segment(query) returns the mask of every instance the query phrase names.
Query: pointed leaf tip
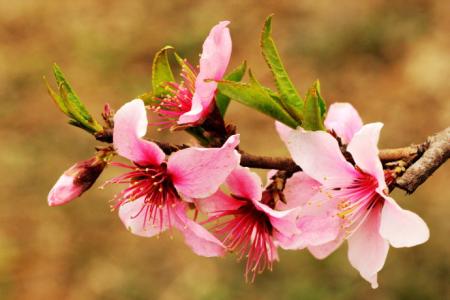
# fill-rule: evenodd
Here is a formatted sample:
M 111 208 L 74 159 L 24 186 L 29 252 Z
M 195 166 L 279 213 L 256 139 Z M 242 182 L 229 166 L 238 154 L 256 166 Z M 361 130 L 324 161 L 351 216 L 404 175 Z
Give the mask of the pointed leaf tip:
M 287 73 L 281 59 L 274 41 L 271 36 L 272 28 L 272 15 L 269 15 L 265 22 L 261 35 L 261 39 L 260 42 L 263 56 L 273 75 L 280 97 L 281 103 L 291 117 L 299 123 L 302 123 L 303 102 Z
M 152 92 L 155 97 L 162 97 L 167 94 L 167 90 L 165 88 L 166 83 L 175 81 L 171 68 L 168 57 L 168 50 L 174 50 L 174 47 L 170 46 L 165 46 L 155 54 L 153 61 L 152 68 Z
M 303 114 L 304 118 L 303 120 L 302 127 L 307 130 L 315 131 L 320 130 L 324 130 L 324 122 L 322 110 L 322 106 L 324 106 L 324 102 L 320 95 L 320 85 L 317 80 L 309 90 L 306 96 Z

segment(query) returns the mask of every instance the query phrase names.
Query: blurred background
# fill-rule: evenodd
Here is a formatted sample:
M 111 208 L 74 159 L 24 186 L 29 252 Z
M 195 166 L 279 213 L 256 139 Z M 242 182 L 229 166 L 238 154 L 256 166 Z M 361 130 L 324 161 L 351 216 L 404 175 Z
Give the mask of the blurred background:
M 166 235 L 153 239 L 138 238 L 128 233 L 114 213 L 110 213 L 108 201 L 119 188 L 111 186 L 100 192 L 99 183 L 81 198 L 64 207 L 48 208 L 47 193 L 61 173 L 75 162 L 90 157 L 97 142 L 79 129 L 69 126 L 48 95 L 41 78 L 44 74 L 51 80 L 51 66 L 54 61 L 61 66 L 81 98 L 95 115 L 100 114 L 103 103 L 108 102 L 116 107 L 149 89 L 152 56 L 164 45 L 170 44 L 195 64 L 208 30 L 220 20 L 230 19 L 234 49 L 230 69 L 246 58 L 259 80 L 272 87 L 271 77 L 260 54 L 258 39 L 265 17 L 274 12 L 274 37 L 291 77 L 302 93 L 319 77 L 326 102 L 350 101 L 359 111 L 365 122 L 380 121 L 385 124 L 381 139 L 381 147 L 397 147 L 424 141 L 425 137 L 450 125 L 450 6 L 447 1 L 415 0 L 326 1 L 306 0 L 249 1 L 243 0 L 217 1 L 204 0 L 176 1 L 14 1 L 0 0 L 0 190 L 0 299 L 264 299 L 444 299 L 450 295 L 449 189 L 450 163 L 440 169 L 414 195 L 406 197 L 400 190 L 393 194 L 402 206 L 417 212 L 425 219 L 431 230 L 431 238 L 426 244 L 409 249 L 391 249 L 385 266 L 379 275 L 380 288 L 374 291 L 347 262 L 346 245 L 324 261 L 317 261 L 305 251 L 295 252 L 281 251 L 281 261 L 275 265 L 274 270 L 259 276 L 254 284 L 244 284 L 242 265 L 232 256 L 221 259 L 208 259 L 195 256 L 177 234 L 173 241 Z M 233 102 L 227 120 L 238 125 L 244 149 L 257 154 L 288 155 L 273 128 L 272 120 Z M 190 141 L 184 134 L 170 135 L 163 132 L 157 136 L 165 140 Z M 112 177 L 118 172 L 110 167 L 99 181 Z

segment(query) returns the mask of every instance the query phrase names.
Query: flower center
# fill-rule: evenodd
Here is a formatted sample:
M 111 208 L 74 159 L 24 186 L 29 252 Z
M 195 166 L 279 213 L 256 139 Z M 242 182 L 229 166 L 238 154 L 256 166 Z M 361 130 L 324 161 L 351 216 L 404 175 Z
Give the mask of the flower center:
M 161 126 L 163 128 L 168 128 L 175 124 L 176 126 L 178 120 L 181 115 L 187 112 L 191 109 L 193 95 L 195 91 L 195 83 L 198 73 L 198 69 L 189 64 L 185 59 L 183 62 L 181 74 L 182 79 L 181 83 L 171 82 L 167 82 L 165 87 L 168 93 L 162 98 L 154 98 L 156 104 L 149 106 L 150 110 L 156 113 L 160 116 L 161 120 L 157 122 L 149 125 Z
M 257 210 L 253 203 L 247 199 L 237 198 L 237 200 L 247 202 L 237 209 L 223 212 L 217 218 L 233 216 L 233 218 L 224 221 L 217 225 L 213 228 L 214 232 L 220 235 L 224 236 L 223 243 L 230 251 L 237 252 L 238 260 L 242 260 L 245 256 L 247 259 L 245 270 L 245 277 L 247 281 L 254 281 L 256 274 L 262 273 L 266 268 L 272 270 L 273 261 L 277 258 L 276 249 L 272 237 L 273 228 L 268 217 L 264 212 Z
M 384 199 L 376 190 L 378 186 L 377 179 L 374 177 L 357 169 L 359 176 L 354 180 L 352 184 L 346 187 L 335 189 L 334 194 L 341 200 L 338 204 L 338 216 L 343 219 L 344 222 L 342 226 L 345 230 L 347 237 L 351 236 L 364 222 L 372 210 L 374 208 L 378 205 L 383 205 Z
M 144 213 L 143 224 L 144 229 L 147 224 L 162 227 L 166 225 L 171 228 L 171 221 L 170 210 L 180 198 L 172 182 L 170 175 L 167 171 L 167 166 L 165 162 L 158 166 L 132 166 L 120 163 L 111 163 L 114 165 L 132 170 L 108 181 L 107 183 L 114 183 L 127 184 L 129 186 L 112 199 L 117 202 L 113 207 L 114 210 L 121 206 L 139 199 L 143 199 L 143 203 L 141 208 L 133 218 L 137 217 Z

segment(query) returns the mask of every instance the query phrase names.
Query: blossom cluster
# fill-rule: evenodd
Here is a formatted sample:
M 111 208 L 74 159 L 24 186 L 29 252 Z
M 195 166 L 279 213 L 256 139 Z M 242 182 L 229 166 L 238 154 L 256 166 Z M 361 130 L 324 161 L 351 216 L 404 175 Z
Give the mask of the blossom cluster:
M 230 60 L 232 44 L 227 22 L 220 22 L 211 31 L 204 43 L 199 65 L 195 68 L 185 60 L 180 60 L 182 82 L 168 81 L 164 83 L 164 94 L 152 95 L 150 103 L 141 99 L 135 99 L 125 104 L 114 114 L 109 109 L 107 115 L 112 132 L 112 145 L 110 152 L 104 149 L 93 158 L 75 165 L 63 174 L 49 194 L 48 201 L 51 206 L 64 204 L 78 197 L 92 185 L 107 164 L 123 169 L 123 174 L 106 181 L 106 184 L 122 184 L 124 189 L 113 198 L 113 207 L 125 227 L 133 234 L 144 237 L 158 236 L 165 231 L 177 230 L 184 236 L 185 242 L 195 254 L 208 257 L 222 256 L 229 252 L 234 252 L 239 260 L 245 260 L 245 278 L 252 282 L 258 273 L 271 268 L 278 259 L 278 248 L 289 250 L 307 249 L 317 259 L 324 259 L 347 241 L 349 262 L 374 289 L 378 286 L 377 275 L 384 265 L 390 247 L 411 247 L 425 242 L 429 237 L 429 231 L 424 221 L 413 212 L 403 209 L 389 196 L 396 174 L 395 170 L 384 169 L 378 155 L 378 140 L 383 123 L 364 124 L 356 110 L 348 103 L 335 103 L 330 106 L 323 121 L 323 130 L 311 130 L 300 124 L 293 128 L 276 120 L 275 125 L 293 160 L 299 167 L 297 171 L 280 174 L 278 170 L 268 170 L 265 186 L 259 175 L 241 164 L 239 145 L 240 137 L 233 126 L 226 126 L 218 110 L 218 83 L 223 80 Z M 144 138 L 149 125 L 147 111 L 159 115 L 159 120 L 149 124 L 179 130 L 186 130 L 198 135 L 199 129 L 210 142 L 200 141 L 203 147 L 189 147 L 167 151 L 159 143 Z M 116 154 L 124 158 L 127 162 L 111 162 Z

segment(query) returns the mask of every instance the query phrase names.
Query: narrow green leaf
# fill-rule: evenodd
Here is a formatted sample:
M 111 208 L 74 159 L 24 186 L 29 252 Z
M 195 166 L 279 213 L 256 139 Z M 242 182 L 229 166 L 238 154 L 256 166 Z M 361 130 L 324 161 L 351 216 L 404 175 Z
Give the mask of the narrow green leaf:
M 54 99 L 57 103 L 60 109 L 68 116 L 73 119 L 73 123 L 78 123 L 82 125 L 82 128 L 92 133 L 103 130 L 103 127 L 95 120 L 92 117 L 73 89 L 70 84 L 66 79 L 63 73 L 58 65 L 54 63 L 53 67 L 53 71 L 58 87 L 59 92 L 59 96 L 50 88 L 49 92 Z
M 303 115 L 304 115 L 304 119 L 302 125 L 303 129 L 314 131 L 320 130 L 324 130 L 323 117 L 322 118 L 321 105 L 318 90 L 318 83 L 317 80 L 309 90 L 306 96 Z
M 242 79 L 246 71 L 247 65 L 245 60 L 243 63 L 233 70 L 227 75 L 226 75 L 224 79 L 229 81 L 240 82 Z M 230 98 L 224 95 L 219 91 L 216 96 L 216 104 L 222 116 L 224 116 L 228 107 L 230 100 Z
M 170 46 L 166 46 L 157 52 L 154 58 L 152 68 L 152 92 L 155 97 L 161 97 L 168 93 L 166 89 L 165 90 L 165 85 L 167 82 L 171 82 L 175 81 L 170 65 L 168 58 L 168 51 L 175 49 Z
M 66 79 L 62 71 L 58 65 L 54 63 L 53 68 L 54 75 L 60 90 L 64 90 L 67 96 L 67 100 L 71 103 L 71 106 L 75 108 L 79 114 L 83 117 L 83 119 L 89 122 L 93 121 L 92 117 L 87 110 L 73 89 L 70 84 Z
M 326 111 L 326 104 L 324 99 L 322 98 L 321 94 L 320 83 L 318 79 L 315 83 L 316 88 L 319 101 L 319 105 L 321 114 L 321 117 L 324 118 Z
M 221 81 L 218 86 L 219 90 L 222 94 L 243 104 L 259 111 L 295 129 L 299 124 L 285 111 L 281 105 L 274 100 L 266 90 L 266 89 L 259 84 L 250 72 L 250 83 L 246 83 L 230 81 Z
M 44 83 L 45 83 L 49 94 L 56 104 L 61 111 L 62 112 L 66 115 L 70 117 L 72 117 L 71 116 L 64 102 L 61 98 L 51 87 L 45 76 L 43 77 Z
M 301 124 L 302 118 L 303 104 L 302 100 L 290 79 L 284 67 L 277 49 L 271 35 L 271 27 L 272 15 L 266 19 L 261 36 L 261 42 L 262 53 L 266 62 L 268 65 L 274 77 L 277 88 L 280 95 L 280 99 L 283 105 L 292 118 Z

